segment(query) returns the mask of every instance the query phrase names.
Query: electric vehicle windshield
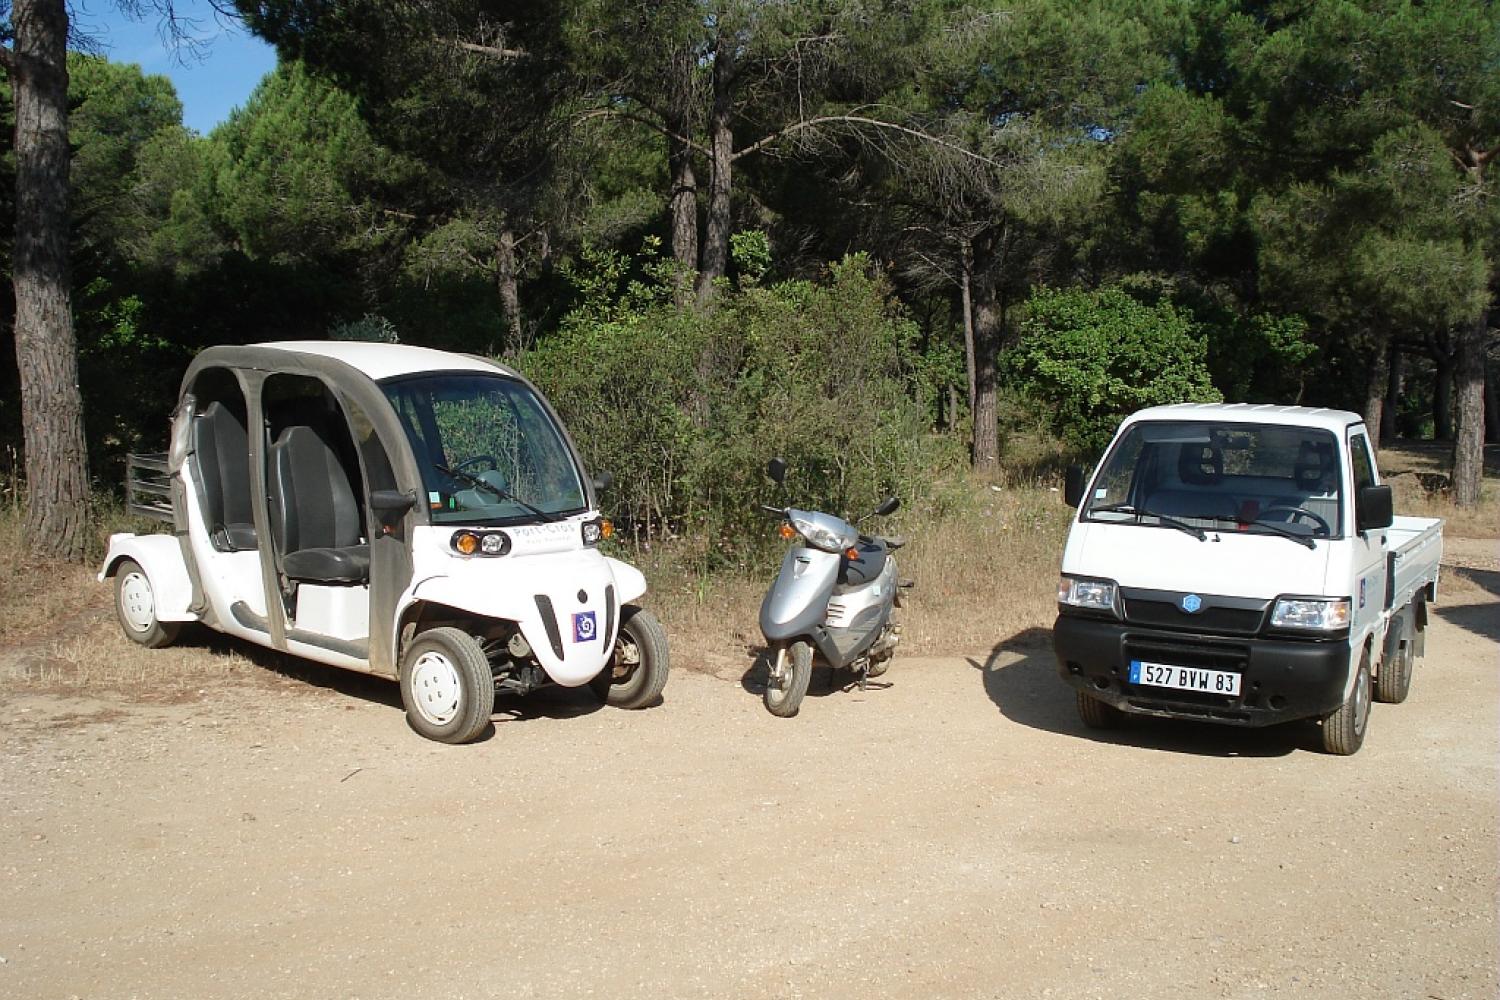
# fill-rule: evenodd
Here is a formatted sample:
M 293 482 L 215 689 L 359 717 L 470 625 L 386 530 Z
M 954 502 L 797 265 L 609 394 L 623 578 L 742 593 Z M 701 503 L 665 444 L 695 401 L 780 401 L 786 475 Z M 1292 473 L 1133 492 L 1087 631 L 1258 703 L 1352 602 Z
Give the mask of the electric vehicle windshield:
M 426 502 L 434 524 L 503 525 L 552 521 L 586 510 L 587 500 L 578 465 L 557 424 L 534 391 L 523 382 L 501 376 L 476 373 L 443 373 L 387 379 L 381 386 L 401 422 L 422 473 Z
M 1337 441 L 1329 431 L 1304 427 L 1206 422 L 1137 422 L 1115 443 L 1084 502 L 1082 515 L 1085 520 L 1174 529 L 1203 538 L 1206 531 L 1232 531 L 1278 535 L 1311 547 L 1313 540 L 1342 537 L 1341 471 Z

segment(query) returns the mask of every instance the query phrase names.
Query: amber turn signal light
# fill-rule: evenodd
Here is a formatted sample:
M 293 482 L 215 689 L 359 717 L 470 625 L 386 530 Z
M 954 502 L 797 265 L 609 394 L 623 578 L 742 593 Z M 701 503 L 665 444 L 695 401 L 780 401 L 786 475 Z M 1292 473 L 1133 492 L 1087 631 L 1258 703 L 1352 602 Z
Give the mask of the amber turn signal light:
M 791 524 L 787 522 L 783 522 L 779 529 L 780 537 L 784 540 L 791 540 L 797 537 L 797 531 L 793 528 Z

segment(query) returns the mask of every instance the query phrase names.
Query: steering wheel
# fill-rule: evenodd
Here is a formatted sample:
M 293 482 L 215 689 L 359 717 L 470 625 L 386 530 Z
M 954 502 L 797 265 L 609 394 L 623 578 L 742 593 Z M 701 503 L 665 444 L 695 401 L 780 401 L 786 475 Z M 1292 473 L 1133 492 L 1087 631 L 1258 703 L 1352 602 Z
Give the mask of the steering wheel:
M 1263 519 L 1270 515 L 1278 512 L 1291 515 L 1290 521 L 1294 522 L 1304 518 L 1322 530 L 1324 534 L 1331 535 L 1331 528 L 1329 524 L 1323 517 L 1312 511 L 1300 506 L 1281 505 L 1269 507 L 1262 510 L 1257 519 Z
M 470 467 L 485 463 L 485 467 L 479 471 L 490 471 L 498 468 L 498 461 L 495 457 L 488 455 L 478 455 L 450 467 L 455 471 L 462 472 L 468 471 Z

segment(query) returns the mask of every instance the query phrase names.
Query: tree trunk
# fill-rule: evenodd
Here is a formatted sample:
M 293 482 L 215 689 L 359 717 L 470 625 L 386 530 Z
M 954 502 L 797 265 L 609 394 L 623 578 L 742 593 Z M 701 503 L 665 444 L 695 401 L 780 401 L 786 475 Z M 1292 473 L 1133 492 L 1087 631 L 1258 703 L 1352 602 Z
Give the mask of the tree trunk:
M 1485 437 L 1487 443 L 1494 444 L 1500 443 L 1500 392 L 1497 392 L 1497 379 L 1493 366 L 1487 363 L 1485 375 L 1485 407 L 1484 411 L 1486 432 Z
M 1372 449 L 1378 452 L 1381 445 L 1381 433 L 1384 425 L 1382 419 L 1385 399 L 1389 386 L 1389 349 L 1387 339 L 1381 338 L 1377 342 L 1371 354 L 1373 363 L 1367 377 L 1366 401 L 1363 414 L 1367 432 Z
M 714 98 L 710 124 L 711 176 L 706 230 L 701 251 L 701 264 L 697 281 L 697 292 L 700 303 L 712 298 L 715 280 L 724 276 L 727 271 L 730 238 L 733 149 L 734 137 L 731 129 L 733 65 L 732 42 L 727 41 L 716 48 L 713 72 Z
M 1434 426 L 1434 439 L 1439 440 L 1453 440 L 1453 423 L 1451 410 L 1454 375 L 1454 359 L 1452 353 L 1440 353 L 1435 358 L 1435 368 L 1432 403 Z
M 981 270 L 975 274 L 972 286 L 974 313 L 974 371 L 975 381 L 972 410 L 972 466 L 978 472 L 992 474 L 999 470 L 999 448 L 997 394 L 997 364 L 1003 325 L 1003 313 L 993 278 Z
M 974 321 L 972 294 L 973 259 L 972 244 L 965 238 L 961 244 L 961 297 L 964 327 L 964 338 L 968 401 L 971 413 L 976 409 L 976 383 Z
M 515 232 L 507 226 L 500 234 L 496 250 L 496 271 L 498 291 L 508 338 L 501 348 L 502 357 L 517 353 L 522 349 L 522 327 L 518 288 Z
M 685 46 L 673 55 L 670 71 L 672 75 L 667 124 L 670 132 L 668 145 L 671 192 L 669 200 L 672 254 L 679 267 L 677 300 L 679 305 L 686 304 L 692 288 L 692 278 L 698 263 L 697 183 L 693 165 L 690 142 L 692 135 L 693 84 L 695 65 L 692 50 Z
M 1453 476 L 1454 501 L 1460 507 L 1475 507 L 1479 503 L 1483 473 L 1485 348 L 1489 313 L 1486 309 L 1460 336 L 1457 352 L 1457 432 L 1454 449 Z
M 6 55 L 15 104 L 16 222 L 13 264 L 16 348 L 19 374 L 28 502 L 24 529 L 31 548 L 44 555 L 76 561 L 86 556 L 88 501 L 87 456 L 78 383 L 76 345 L 71 313 L 68 203 L 70 150 L 68 141 L 66 47 L 68 20 L 62 0 L 15 0 L 13 11 L 14 48 Z
M 1403 356 L 1401 350 L 1393 343 L 1388 353 L 1388 376 L 1385 401 L 1381 412 L 1380 431 L 1380 440 L 1388 443 L 1395 440 L 1398 435 L 1396 420 L 1402 388 L 1402 376 Z

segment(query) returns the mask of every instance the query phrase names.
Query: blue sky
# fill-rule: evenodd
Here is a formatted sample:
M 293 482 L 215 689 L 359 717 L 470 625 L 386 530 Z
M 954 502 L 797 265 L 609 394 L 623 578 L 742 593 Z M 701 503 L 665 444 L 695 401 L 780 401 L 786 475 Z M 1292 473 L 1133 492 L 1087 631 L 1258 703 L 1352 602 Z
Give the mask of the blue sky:
M 185 50 L 175 53 L 160 37 L 161 18 L 144 2 L 147 12 L 142 20 L 133 21 L 121 14 L 113 0 L 87 0 L 69 5 L 75 30 L 97 41 L 101 53 L 114 62 L 139 64 L 145 73 L 169 76 L 184 107 L 184 125 L 206 135 L 236 107 L 242 106 L 263 76 L 275 67 L 275 51 L 236 22 L 226 22 L 203 0 L 174 0 L 173 6 L 178 15 L 193 20 L 193 36 L 202 42 L 198 56 Z

